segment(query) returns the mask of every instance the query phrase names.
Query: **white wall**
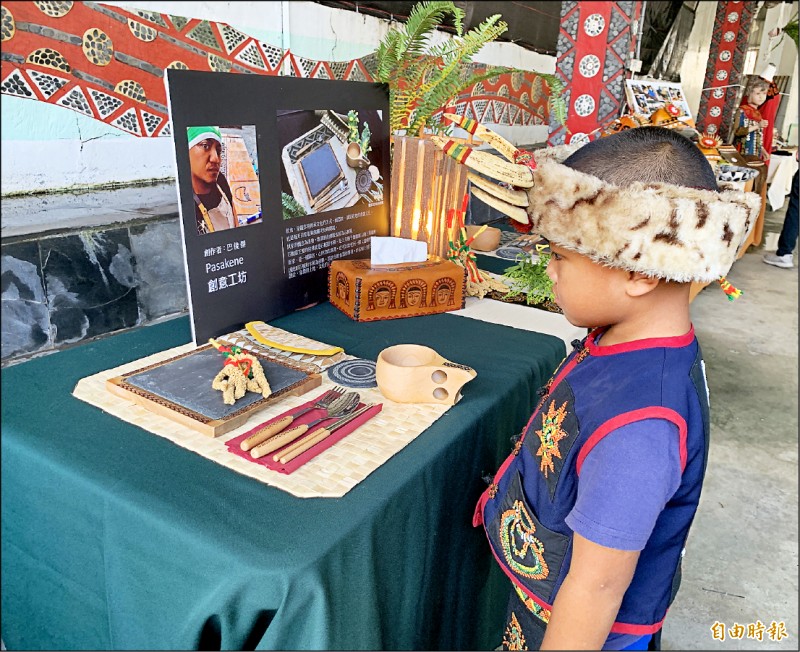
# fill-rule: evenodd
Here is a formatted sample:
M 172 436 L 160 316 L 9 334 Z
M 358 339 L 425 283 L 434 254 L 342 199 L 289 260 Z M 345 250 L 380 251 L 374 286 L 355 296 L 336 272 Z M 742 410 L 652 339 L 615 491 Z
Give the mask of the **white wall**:
M 172 138 L 138 138 L 71 110 L 40 102 L 2 95 L 0 99 L 0 116 L 2 127 L 0 147 L 3 163 L 0 185 L 2 195 L 24 192 L 93 186 L 102 184 L 125 183 L 175 177 Z
M 36 191 L 88 187 L 174 177 L 174 157 L 171 137 L 139 138 L 70 110 L 40 102 L 2 95 L 0 99 L 3 165 L 0 189 L 3 195 Z M 296 55 L 317 60 L 343 61 L 364 56 L 375 50 L 392 24 L 388 21 L 349 11 L 333 9 L 310 2 L 111 2 L 106 4 L 228 23 L 243 32 L 265 42 L 290 50 Z M 555 58 L 541 55 L 509 43 L 488 44 L 474 59 L 479 62 L 547 72 L 555 71 Z M 547 138 L 547 125 L 535 127 L 514 127 L 503 130 L 503 135 L 518 143 L 540 142 Z

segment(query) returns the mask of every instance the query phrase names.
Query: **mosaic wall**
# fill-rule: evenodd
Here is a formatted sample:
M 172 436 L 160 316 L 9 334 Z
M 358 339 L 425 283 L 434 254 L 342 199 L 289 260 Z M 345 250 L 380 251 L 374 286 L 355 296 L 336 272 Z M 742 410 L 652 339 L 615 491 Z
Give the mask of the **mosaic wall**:
M 466 116 L 484 124 L 519 125 L 523 126 L 546 125 L 549 121 L 548 100 L 550 91 L 543 79 L 534 73 L 517 71 L 510 74 L 503 74 L 491 80 L 485 80 L 474 85 L 461 94 L 456 100 L 454 109 L 457 114 Z
M 717 7 L 706 72 L 696 123 L 698 129 L 712 134 L 718 134 L 724 139 L 730 127 L 730 122 L 735 111 L 746 51 L 750 27 L 758 2 L 719 1 Z
M 76 111 L 138 137 L 169 136 L 166 93 L 163 81 L 164 68 L 174 68 L 359 81 L 373 81 L 374 54 L 348 61 L 314 61 L 254 38 L 227 24 L 136 9 L 129 10 L 93 2 L 41 1 L 3 3 L 1 8 L 2 52 L 0 63 L 1 93 L 48 103 Z M 507 125 L 526 125 L 548 124 L 547 88 L 535 73 L 521 71 L 499 76 L 494 83 L 482 82 L 460 94 L 455 111 L 484 122 Z
M 557 49 L 558 53 L 556 73 L 565 85 L 564 97 L 568 107 L 566 129 L 551 118 L 549 144 L 554 145 L 589 139 L 591 134 L 618 116 L 624 100 L 625 66 L 635 48 L 635 35 L 631 27 L 640 17 L 642 3 L 630 1 L 604 2 L 579 2 L 572 0 L 562 2 L 560 31 Z

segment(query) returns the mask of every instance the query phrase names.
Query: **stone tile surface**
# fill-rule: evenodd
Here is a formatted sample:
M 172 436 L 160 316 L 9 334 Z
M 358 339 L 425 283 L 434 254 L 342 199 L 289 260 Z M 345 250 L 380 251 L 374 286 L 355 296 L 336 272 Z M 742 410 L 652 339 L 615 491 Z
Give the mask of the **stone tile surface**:
M 55 230 L 82 229 L 93 227 L 105 228 L 109 225 L 150 217 L 178 217 L 178 196 L 174 180 L 150 186 L 138 186 L 87 192 L 59 193 L 3 198 L 3 217 L 1 231 L 3 237 L 40 234 Z
M 2 358 L 38 352 L 52 347 L 49 313 L 43 282 L 39 247 L 37 242 L 2 244 L 2 274 L 0 278 L 2 335 Z
M 154 222 L 130 228 L 131 249 L 137 262 L 136 269 L 138 282 L 137 291 L 140 311 L 146 320 L 151 320 L 188 309 L 188 302 L 184 264 L 183 244 L 178 218 L 164 221 Z
M 102 231 L 84 231 L 76 235 L 59 236 L 43 239 L 41 243 L 42 259 L 53 334 L 54 346 L 72 343 L 91 337 L 138 325 L 141 321 L 136 290 L 137 281 L 127 228 Z

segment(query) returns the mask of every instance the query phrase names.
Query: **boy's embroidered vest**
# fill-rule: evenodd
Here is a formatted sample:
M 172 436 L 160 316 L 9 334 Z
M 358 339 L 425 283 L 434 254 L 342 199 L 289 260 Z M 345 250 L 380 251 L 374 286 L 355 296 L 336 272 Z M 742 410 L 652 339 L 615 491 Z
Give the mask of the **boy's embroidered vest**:
M 669 605 L 672 582 L 699 499 L 707 457 L 709 423 L 708 398 L 701 353 L 692 328 L 685 336 L 641 341 L 604 347 L 594 344 L 599 331 L 594 331 L 567 357 L 548 384 L 544 395 L 511 455 L 502 464 L 489 488 L 484 492 L 476 508 L 474 525 L 484 525 L 494 556 L 513 583 L 524 604 L 541 620 L 547 623 L 552 602 L 570 567 L 572 532 L 564 521 L 576 502 L 578 477 L 584 458 L 606 434 L 626 424 L 649 418 L 667 419 L 678 426 L 682 482 L 659 517 L 650 539 L 641 553 L 634 576 L 610 632 L 645 635 L 659 630 Z

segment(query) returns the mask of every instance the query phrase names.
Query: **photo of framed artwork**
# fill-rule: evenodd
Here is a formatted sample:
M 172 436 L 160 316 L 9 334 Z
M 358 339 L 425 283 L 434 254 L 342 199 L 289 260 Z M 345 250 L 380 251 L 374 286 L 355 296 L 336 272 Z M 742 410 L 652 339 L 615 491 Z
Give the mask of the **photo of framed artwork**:
M 383 182 L 377 163 L 382 157 L 382 143 L 373 143 L 372 134 L 385 130 L 382 111 L 349 109 L 346 114 L 324 109 L 311 111 L 295 110 L 279 110 L 277 117 L 279 136 L 283 144 L 281 152 L 282 170 L 281 177 L 285 220 L 302 214 L 309 215 L 357 205 L 376 205 L 383 202 Z
M 683 122 L 694 124 L 692 115 L 680 83 L 646 79 L 628 79 L 626 83 L 626 97 L 632 113 L 636 113 L 648 117 L 656 110 L 669 104 L 678 108 L 680 112 L 676 117 Z

